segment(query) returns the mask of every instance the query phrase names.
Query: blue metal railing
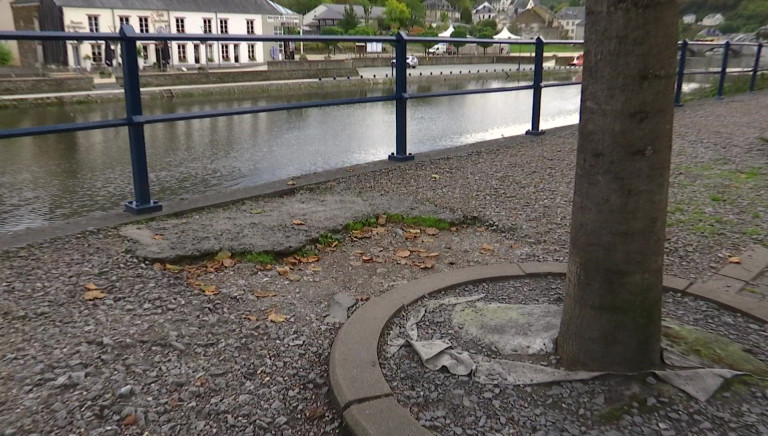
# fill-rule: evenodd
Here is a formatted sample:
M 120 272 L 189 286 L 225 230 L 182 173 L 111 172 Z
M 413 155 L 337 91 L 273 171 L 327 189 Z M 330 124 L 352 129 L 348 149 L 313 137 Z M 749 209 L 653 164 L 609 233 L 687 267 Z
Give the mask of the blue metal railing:
M 161 37 L 164 41 L 218 42 L 275 42 L 286 41 L 309 42 L 379 42 L 395 45 L 395 89 L 393 95 L 279 104 L 250 107 L 154 115 L 144 115 L 142 109 L 137 47 L 137 41 L 157 41 L 159 35 L 136 32 L 130 25 L 122 26 L 119 34 L 107 33 L 33 32 L 28 31 L 14 32 L 0 31 L 0 40 L 75 41 L 116 41 L 120 42 L 125 95 L 126 117 L 117 119 L 40 126 L 0 130 L 1 139 L 120 127 L 128 127 L 135 199 L 124 203 L 125 210 L 135 214 L 151 213 L 162 209 L 161 203 L 151 198 L 147 163 L 144 126 L 149 124 L 299 109 L 391 101 L 395 101 L 395 151 L 387 157 L 394 161 L 407 161 L 414 158 L 407 150 L 407 101 L 413 99 L 528 90 L 533 92 L 531 129 L 526 131 L 526 135 L 541 135 L 545 132 L 540 129 L 542 92 L 543 88 L 578 85 L 578 81 L 543 84 L 544 50 L 546 44 L 583 44 L 583 41 L 545 41 L 539 37 L 535 40 L 503 40 L 491 41 L 483 39 L 430 37 L 426 38 L 410 37 L 402 33 L 391 36 L 364 37 L 360 36 L 280 35 L 166 34 Z M 535 44 L 533 84 L 520 86 L 421 93 L 407 93 L 406 51 L 408 43 L 441 43 L 445 42 L 465 44 L 524 45 Z M 680 104 L 688 41 L 682 41 L 675 98 L 675 104 Z M 757 45 L 757 54 L 752 73 L 750 91 L 754 91 L 754 82 L 758 72 L 762 44 L 739 43 L 743 46 Z M 727 72 L 727 54 L 723 58 L 718 96 L 722 96 L 722 88 Z M 725 43 L 724 50 L 728 54 L 731 44 Z

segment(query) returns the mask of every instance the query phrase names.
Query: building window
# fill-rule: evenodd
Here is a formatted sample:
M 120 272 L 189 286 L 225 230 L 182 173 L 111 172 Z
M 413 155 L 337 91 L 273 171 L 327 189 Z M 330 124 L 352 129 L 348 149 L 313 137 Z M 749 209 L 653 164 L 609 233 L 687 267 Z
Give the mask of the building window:
M 139 17 L 139 32 L 142 33 L 149 33 L 149 18 L 147 17 Z
M 256 59 L 256 44 L 251 44 L 248 44 L 248 57 L 250 61 L 255 61 Z
M 230 55 L 229 44 L 225 44 L 221 45 L 221 56 L 222 60 L 227 61 L 231 60 L 230 59 Z
M 181 44 L 177 46 L 177 48 L 178 58 L 179 62 L 187 62 L 187 49 L 186 44 Z
M 98 33 L 99 31 L 99 17 L 97 16 L 89 15 L 88 18 L 89 32 L 94 33 Z
M 254 30 L 254 20 L 252 19 L 247 19 L 246 22 L 246 26 L 247 34 L 251 35 L 255 33 Z
M 119 23 L 121 28 L 124 25 L 130 25 L 130 17 L 128 16 L 119 16 Z
M 214 60 L 214 55 L 213 57 L 214 51 L 214 45 L 209 43 L 206 47 L 206 58 L 208 62 L 213 62 Z
M 176 33 L 185 33 L 185 19 L 183 18 L 175 18 L 175 21 Z
M 212 20 L 209 18 L 204 18 L 203 21 L 203 33 L 209 34 L 212 33 Z
M 102 45 L 100 44 L 91 44 L 91 52 L 92 62 L 98 64 L 103 63 L 103 56 Z
M 226 19 L 219 19 L 219 33 L 222 34 L 228 34 L 228 20 Z
M 142 44 L 142 56 L 145 61 L 149 60 L 148 59 L 149 53 L 149 44 Z

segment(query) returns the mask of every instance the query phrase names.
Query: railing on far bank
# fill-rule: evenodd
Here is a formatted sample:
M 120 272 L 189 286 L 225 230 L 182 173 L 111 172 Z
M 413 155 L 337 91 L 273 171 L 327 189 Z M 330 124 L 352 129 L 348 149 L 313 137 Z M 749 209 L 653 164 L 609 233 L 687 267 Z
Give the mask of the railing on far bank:
M 392 36 L 361 37 L 357 36 L 282 35 L 278 36 L 202 34 L 164 34 L 161 39 L 168 41 L 209 42 L 276 42 L 285 41 L 310 42 L 378 42 L 395 46 L 395 87 L 393 95 L 316 101 L 156 115 L 143 115 L 138 62 L 137 43 L 141 41 L 156 41 L 159 35 L 136 32 L 130 25 L 122 26 L 119 34 L 107 33 L 35 32 L 0 32 L 0 40 L 87 41 L 118 41 L 121 46 L 120 54 L 122 63 L 126 112 L 125 118 L 0 130 L 0 139 L 121 127 L 128 127 L 134 191 L 134 199 L 124 203 L 125 211 L 136 214 L 150 213 L 162 210 L 162 204 L 151 198 L 144 131 L 144 125 L 179 121 L 310 108 L 393 101 L 395 105 L 395 151 L 387 157 L 393 161 L 407 161 L 415 158 L 407 150 L 407 101 L 413 99 L 532 90 L 531 128 L 526 131 L 526 135 L 541 135 L 545 132 L 540 128 L 542 91 L 546 88 L 579 85 L 581 81 L 543 83 L 545 44 L 583 44 L 582 41 L 545 41 L 539 37 L 535 40 L 490 40 L 432 37 L 428 38 L 410 37 L 402 33 Z M 406 50 L 409 43 L 466 43 L 504 45 L 535 45 L 535 52 L 532 84 L 519 86 L 420 93 L 407 93 Z M 679 103 L 678 95 L 682 89 L 682 76 L 685 72 L 686 40 L 682 45 L 675 103 Z M 752 91 L 759 66 L 761 44 L 756 44 L 758 53 L 753 70 Z M 721 77 L 721 89 L 727 70 L 727 55 L 724 55 Z M 725 53 L 730 48 L 726 42 Z

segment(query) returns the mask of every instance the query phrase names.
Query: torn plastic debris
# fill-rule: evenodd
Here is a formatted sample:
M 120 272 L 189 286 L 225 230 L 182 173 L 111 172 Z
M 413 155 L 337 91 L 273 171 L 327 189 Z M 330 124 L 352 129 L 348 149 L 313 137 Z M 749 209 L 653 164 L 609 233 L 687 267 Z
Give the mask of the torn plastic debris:
M 409 340 L 409 342 L 419 356 L 426 367 L 435 371 L 444 366 L 453 374 L 463 376 L 470 374 L 475 368 L 475 363 L 467 352 L 447 349 L 452 345 L 446 342 L 438 340 L 432 341 L 413 341 Z
M 440 300 L 434 300 L 428 301 L 424 304 L 427 310 L 433 310 L 437 307 L 445 305 L 454 305 L 471 302 L 481 299 L 486 295 L 484 294 L 480 294 L 478 295 L 462 297 L 450 297 Z

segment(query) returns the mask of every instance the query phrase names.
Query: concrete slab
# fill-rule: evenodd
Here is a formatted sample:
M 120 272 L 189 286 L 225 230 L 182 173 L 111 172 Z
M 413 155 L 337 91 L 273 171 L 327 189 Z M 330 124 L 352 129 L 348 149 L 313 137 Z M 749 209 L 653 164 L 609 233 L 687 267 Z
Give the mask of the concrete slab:
M 387 435 L 410 436 L 427 436 L 433 434 L 418 423 L 405 408 L 401 407 L 392 396 L 354 405 L 343 413 L 343 418 L 349 432 L 358 436 L 383 436 Z
M 752 280 L 759 276 L 762 271 L 768 268 L 768 248 L 758 246 L 754 246 L 740 256 L 742 263 L 730 263 L 719 272 L 720 275 L 746 281 Z
M 768 322 L 768 302 L 760 301 L 738 294 L 737 293 L 745 286 L 745 282 L 732 278 L 719 275 L 715 275 L 708 282 L 694 284 L 685 290 L 685 293 L 701 298 L 756 319 L 762 322 Z
M 539 263 L 523 263 L 519 264 L 520 268 L 524 271 L 526 275 L 548 275 L 557 274 L 559 275 L 567 273 L 567 263 L 546 262 Z
M 665 291 L 669 291 L 682 293 L 691 285 L 690 281 L 679 278 L 673 276 L 665 275 L 663 278 L 663 288 Z

